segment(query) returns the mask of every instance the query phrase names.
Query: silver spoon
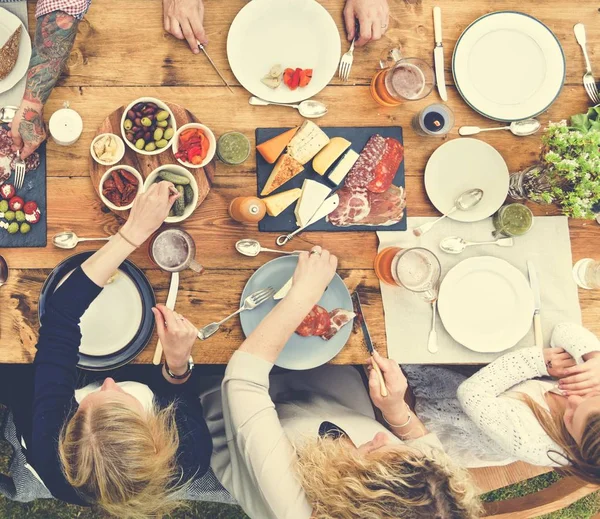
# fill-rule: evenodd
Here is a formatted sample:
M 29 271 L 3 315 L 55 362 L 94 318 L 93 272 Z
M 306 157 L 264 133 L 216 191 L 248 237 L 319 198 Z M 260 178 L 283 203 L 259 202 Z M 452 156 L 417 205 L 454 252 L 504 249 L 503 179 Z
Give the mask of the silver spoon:
M 235 247 L 238 252 L 246 256 L 252 257 L 256 256 L 261 252 L 269 252 L 282 254 L 286 254 L 291 255 L 298 254 L 302 251 L 290 251 L 276 250 L 262 247 L 257 240 L 249 239 L 243 239 L 236 242 Z
M 481 132 L 500 130 L 508 130 L 517 136 L 527 136 L 532 135 L 538 131 L 541 126 L 540 122 L 535 119 L 524 119 L 526 120 L 514 121 L 509 126 L 490 128 L 482 128 L 475 126 L 464 126 L 459 128 L 459 135 L 464 136 L 476 135 Z
M 107 237 L 87 238 L 81 238 L 77 236 L 74 232 L 69 231 L 65 231 L 57 234 L 53 237 L 53 244 L 57 247 L 63 249 L 72 249 L 76 247 L 79 242 L 88 241 L 107 241 L 111 239 L 111 236 Z
M 424 224 L 414 229 L 413 229 L 414 236 L 421 236 L 430 230 L 437 223 L 458 210 L 467 211 L 479 203 L 483 197 L 483 190 L 476 188 L 463 192 L 456 200 L 453 208 L 436 220 Z
M 299 104 L 291 104 L 277 103 L 266 101 L 257 97 L 252 96 L 249 100 L 249 104 L 255 106 L 263 106 L 274 105 L 291 107 L 297 109 L 302 116 L 306 118 L 318 118 L 324 116 L 328 111 L 327 107 L 321 102 L 313 100 L 307 100 L 303 101 Z
M 460 254 L 468 247 L 482 245 L 496 245 L 502 247 L 509 247 L 513 246 L 514 242 L 513 238 L 503 238 L 493 241 L 475 242 L 467 241 L 460 237 L 456 236 L 448 237 L 442 240 L 439 245 L 440 249 L 445 252 L 451 254 Z
M 6 261 L 3 256 L 0 256 L 0 287 L 5 284 L 8 279 L 9 271 L 8 265 Z

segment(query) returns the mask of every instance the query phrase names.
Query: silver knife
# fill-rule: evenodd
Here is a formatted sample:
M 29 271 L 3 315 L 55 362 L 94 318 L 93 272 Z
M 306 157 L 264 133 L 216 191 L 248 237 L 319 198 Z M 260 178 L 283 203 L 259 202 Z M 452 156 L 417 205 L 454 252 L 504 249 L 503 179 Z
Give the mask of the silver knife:
M 356 321 L 360 324 L 363 334 L 367 350 L 372 357 L 375 352 L 369 331 L 364 318 L 358 292 L 353 292 L 352 297 L 353 305 L 356 316 Z M 382 397 L 388 397 L 388 391 L 383 376 L 379 367 L 376 362 L 373 362 L 373 368 L 378 375 L 380 384 L 380 393 Z
M 198 40 L 197 42 L 198 48 L 202 51 L 210 63 L 213 68 L 217 73 L 225 85 L 233 95 L 234 92 L 229 84 L 216 65 L 206 50 L 203 44 L 201 44 Z
M 528 260 L 527 263 L 530 284 L 534 299 L 534 333 L 536 346 L 541 348 L 544 346 L 541 322 L 541 301 L 539 280 L 535 266 L 532 261 Z
M 179 280 L 179 272 L 172 272 L 169 290 L 165 306 L 171 310 L 174 310 L 177 296 L 178 292 Z M 159 365 L 161 362 L 163 352 L 163 348 L 160 339 L 158 340 L 153 360 L 153 365 Z
M 448 99 L 445 82 L 444 71 L 444 52 L 442 40 L 441 8 L 436 6 L 433 9 L 435 45 L 434 52 L 434 60 L 436 81 L 439 94 L 442 100 L 446 102 Z

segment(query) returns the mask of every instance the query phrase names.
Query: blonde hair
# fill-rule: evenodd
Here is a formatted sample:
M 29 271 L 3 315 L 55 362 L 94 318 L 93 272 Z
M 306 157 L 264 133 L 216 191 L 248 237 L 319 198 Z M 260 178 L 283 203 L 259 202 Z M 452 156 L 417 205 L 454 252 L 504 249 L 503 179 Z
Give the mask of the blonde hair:
M 77 490 L 90 504 L 99 506 L 111 515 L 128 519 L 140 519 L 148 517 L 159 517 L 172 511 L 180 505 L 172 496 L 179 483 L 179 474 L 176 461 L 176 454 L 179 444 L 173 405 L 161 410 L 155 408 L 143 414 L 117 401 L 109 401 L 100 405 L 78 410 L 64 426 L 60 434 L 58 450 L 63 472 L 69 484 Z
M 297 446 L 297 472 L 308 499 L 313 506 L 314 516 L 319 519 L 355 519 L 359 510 L 361 519 L 470 519 L 480 517 L 481 510 L 475 489 L 465 471 L 452 468 L 444 455 L 437 461 L 411 449 L 375 451 L 365 456 L 360 454 L 356 449 L 349 447 L 345 440 L 326 437 Z
M 542 428 L 555 443 L 559 445 L 564 453 L 549 450 L 548 455 L 551 460 L 562 465 L 564 471 L 589 483 L 600 484 L 600 412 L 591 413 L 587 419 L 580 444 L 572 437 L 565 425 L 563 417 L 558 413 L 552 413 L 545 409 L 528 395 L 520 393 L 519 397 L 530 409 Z

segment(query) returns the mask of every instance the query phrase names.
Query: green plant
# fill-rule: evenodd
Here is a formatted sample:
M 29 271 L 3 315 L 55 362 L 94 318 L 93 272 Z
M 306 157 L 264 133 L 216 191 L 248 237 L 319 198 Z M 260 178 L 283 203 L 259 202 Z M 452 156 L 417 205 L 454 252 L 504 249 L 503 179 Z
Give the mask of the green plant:
M 585 114 L 574 115 L 571 119 L 571 127 L 564 121 L 552 123 L 546 128 L 542 137 L 543 146 L 540 159 L 540 168 L 531 173 L 532 177 L 538 177 L 538 183 L 543 184 L 545 188 L 542 192 L 532 193 L 530 197 L 533 201 L 545 203 L 558 203 L 565 215 L 576 218 L 593 219 L 600 203 L 600 106 L 591 109 Z

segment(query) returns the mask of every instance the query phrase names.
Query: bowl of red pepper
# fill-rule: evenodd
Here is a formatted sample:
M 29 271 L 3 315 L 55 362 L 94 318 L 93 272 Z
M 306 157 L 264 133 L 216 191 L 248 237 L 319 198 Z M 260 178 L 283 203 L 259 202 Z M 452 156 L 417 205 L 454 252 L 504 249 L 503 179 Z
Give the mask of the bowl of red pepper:
M 173 151 L 175 156 L 179 163 L 188 168 L 200 168 L 205 166 L 213 159 L 216 149 L 216 139 L 212 131 L 207 127 L 199 123 L 188 123 L 177 130 L 173 143 Z

